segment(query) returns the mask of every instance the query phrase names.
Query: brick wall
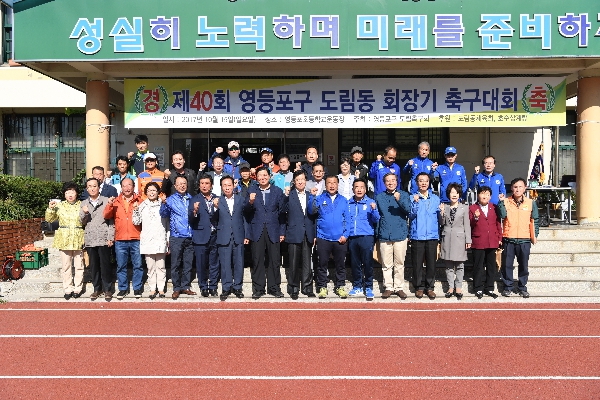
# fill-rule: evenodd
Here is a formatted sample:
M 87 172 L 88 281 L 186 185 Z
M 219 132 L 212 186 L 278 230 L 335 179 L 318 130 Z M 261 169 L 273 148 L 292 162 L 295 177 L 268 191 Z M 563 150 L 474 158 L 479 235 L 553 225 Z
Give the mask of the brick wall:
M 10 255 L 14 256 L 17 250 L 28 244 L 33 244 L 34 241 L 42 240 L 43 236 L 41 228 L 42 217 L 33 219 L 14 221 L 0 221 L 0 264 L 4 261 L 6 257 Z

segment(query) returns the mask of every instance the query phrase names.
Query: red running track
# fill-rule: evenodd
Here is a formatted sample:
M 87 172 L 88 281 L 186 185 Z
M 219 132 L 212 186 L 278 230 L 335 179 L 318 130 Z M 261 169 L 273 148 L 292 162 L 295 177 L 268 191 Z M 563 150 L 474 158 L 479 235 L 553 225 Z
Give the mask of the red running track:
M 460 396 L 491 398 L 600 398 L 600 305 L 490 305 L 407 304 L 305 303 L 255 303 L 175 304 L 165 303 L 4 304 L 0 306 L 0 339 L 3 351 L 0 376 L 0 399 L 25 398 L 90 398 L 97 395 L 106 398 L 174 397 L 187 398 L 376 398 L 393 397 L 446 398 Z

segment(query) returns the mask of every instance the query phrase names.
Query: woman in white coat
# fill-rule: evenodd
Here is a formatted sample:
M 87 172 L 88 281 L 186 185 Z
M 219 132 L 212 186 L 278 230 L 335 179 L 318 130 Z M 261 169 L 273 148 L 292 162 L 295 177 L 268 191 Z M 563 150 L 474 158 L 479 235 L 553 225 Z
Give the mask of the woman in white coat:
M 450 183 L 446 189 L 446 193 L 450 202 L 449 204 L 441 204 L 440 208 L 442 216 L 442 228 L 440 257 L 445 261 L 446 271 L 446 275 L 449 286 L 449 288 L 444 297 L 449 298 L 455 295 L 458 300 L 462 299 L 462 283 L 464 275 L 464 263 L 467 259 L 467 249 L 471 247 L 471 229 L 469 217 L 469 207 L 458 202 L 462 194 L 462 189 L 460 185 L 455 183 Z
M 134 206 L 134 210 L 132 219 L 135 225 L 142 225 L 140 237 L 140 253 L 145 255 L 148 272 L 148 284 L 150 288 L 150 293 L 149 298 L 154 299 L 158 294 L 161 299 L 165 297 L 166 272 L 165 263 L 165 256 L 168 251 L 168 242 L 169 230 L 168 219 L 164 219 L 160 217 L 159 212 L 162 201 L 159 197 L 160 189 L 159 185 L 155 182 L 151 182 L 143 189 L 147 199 L 138 206 Z

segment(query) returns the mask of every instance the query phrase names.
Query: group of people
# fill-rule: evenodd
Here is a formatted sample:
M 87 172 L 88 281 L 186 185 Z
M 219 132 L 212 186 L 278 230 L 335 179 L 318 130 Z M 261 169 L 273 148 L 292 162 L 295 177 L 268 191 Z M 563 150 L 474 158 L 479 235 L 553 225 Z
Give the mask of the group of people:
M 227 144 L 227 157 L 219 146 L 206 164 L 202 162 L 197 172 L 185 167 L 184 154 L 177 150 L 171 155 L 172 169 L 159 170 L 156 155 L 148 151 L 148 137 L 139 134 L 135 139 L 138 152 L 118 157 L 115 173 L 106 173 L 102 167 L 95 167 L 81 197 L 74 182 L 63 184 L 64 201 L 52 200 L 46 212 L 46 221 L 60 221 L 53 245 L 60 250 L 65 298 L 80 297 L 83 291 L 82 247 L 87 252 L 94 291 L 89 297 L 112 299 L 113 279 L 110 255 L 113 246 L 117 262 L 118 300 L 130 294 L 127 264 L 133 265 L 132 286 L 135 298 L 142 297 L 144 269 L 142 259 L 144 254 L 151 299 L 166 296 L 166 256 L 169 252 L 174 301 L 182 295 L 196 296 L 191 284 L 194 259 L 200 296 L 226 299 L 230 296 L 244 298 L 243 285 L 245 255 L 251 255 L 252 299 L 258 299 L 267 294 L 282 298 L 280 267 L 283 242 L 287 245 L 288 273 L 287 293 L 294 301 L 301 296 L 326 298 L 328 294 L 328 265 L 332 257 L 335 272 L 332 277 L 335 294 L 341 298 L 358 295 L 373 300 L 373 274 L 374 256 L 381 263 L 383 272 L 383 299 L 394 295 L 406 300 L 404 265 L 409 243 L 413 270 L 412 279 L 416 298 L 435 298 L 435 268 L 438 257 L 444 260 L 449 288 L 445 296 L 460 299 L 468 248 L 473 252 L 473 275 L 475 294 L 479 299 L 486 295 L 495 298 L 494 283 L 498 266 L 495 255 L 503 248 L 507 259 L 502 269 L 503 297 L 515 292 L 527 298 L 528 261 L 530 248 L 539 233 L 537 205 L 525 196 L 525 179 L 517 178 L 511 181 L 512 195 L 507 197 L 502 176 L 494 171 L 495 159 L 489 155 L 483 159 L 483 172 L 477 166 L 469 186 L 477 191 L 477 203 L 465 205 L 467 186 L 465 169 L 456 163 L 457 151 L 453 146 L 445 149 L 446 164 L 439 165 L 428 158 L 430 147 L 426 142 L 419 144 L 417 157 L 410 159 L 402 170 L 396 163 L 396 149 L 390 145 L 369 167 L 363 163 L 363 150 L 357 146 L 340 163 L 340 174 L 330 174 L 319 160 L 317 147 L 307 146 L 306 163 L 291 164 L 289 155 L 281 154 L 276 163 L 271 148 L 261 149 L 261 164 L 253 168 L 240 155 L 240 145 L 233 140 Z M 346 257 L 350 260 L 352 289 L 346 292 Z M 401 188 L 401 170 L 411 175 L 407 192 Z M 518 263 L 518 285 L 514 288 L 513 275 L 515 256 Z M 432 180 L 439 180 L 439 196 L 433 192 Z

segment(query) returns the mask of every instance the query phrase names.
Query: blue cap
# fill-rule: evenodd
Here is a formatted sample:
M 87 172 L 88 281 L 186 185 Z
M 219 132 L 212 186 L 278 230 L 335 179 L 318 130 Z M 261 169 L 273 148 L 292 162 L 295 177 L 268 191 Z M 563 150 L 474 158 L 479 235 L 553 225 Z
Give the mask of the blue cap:
M 263 148 L 262 148 L 260 152 L 260 153 L 267 152 L 273 154 L 273 150 L 267 147 Z
M 450 146 L 445 149 L 445 155 L 452 154 L 457 154 L 457 151 L 455 147 Z

